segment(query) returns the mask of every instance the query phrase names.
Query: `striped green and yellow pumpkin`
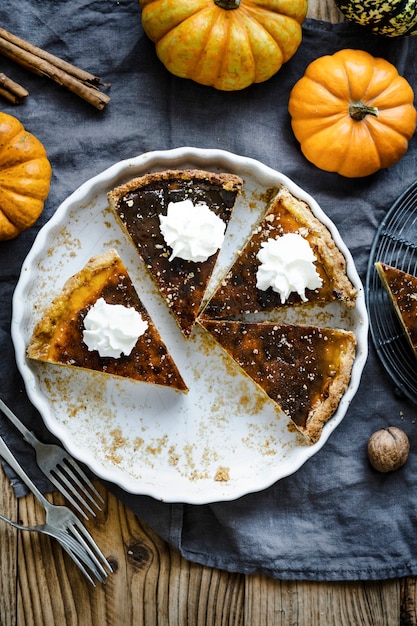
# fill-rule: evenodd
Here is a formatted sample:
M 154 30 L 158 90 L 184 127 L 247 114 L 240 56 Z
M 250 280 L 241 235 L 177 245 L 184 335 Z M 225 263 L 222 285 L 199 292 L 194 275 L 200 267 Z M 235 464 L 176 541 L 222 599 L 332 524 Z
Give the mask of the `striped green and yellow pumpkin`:
M 142 11 L 142 24 L 145 32 L 156 45 L 157 56 L 169 71 L 177 76 L 224 91 L 241 90 L 254 83 L 262 82 L 273 76 L 296 52 L 302 41 L 302 27 L 307 11 L 307 0 L 140 0 Z
M 337 6 L 348 20 L 368 28 L 374 33 L 390 37 L 417 35 L 417 4 L 416 0 L 335 0 Z

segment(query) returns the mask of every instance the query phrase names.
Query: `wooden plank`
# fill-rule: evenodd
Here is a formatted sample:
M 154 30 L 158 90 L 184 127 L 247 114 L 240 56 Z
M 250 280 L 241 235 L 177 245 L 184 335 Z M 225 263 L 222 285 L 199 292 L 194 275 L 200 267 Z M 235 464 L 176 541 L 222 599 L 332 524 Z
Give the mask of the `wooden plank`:
M 345 20 L 344 16 L 338 8 L 333 0 L 309 0 L 308 6 L 307 17 L 334 23 L 346 21 Z
M 0 552 L 1 556 L 0 577 L 0 624 L 3 626 L 14 626 L 16 622 L 16 582 L 17 576 L 16 565 L 17 543 L 17 531 L 3 521 L 0 521 Z M 1 466 L 0 471 L 0 512 L 7 517 L 13 520 L 17 520 L 18 510 L 17 503 L 10 483 Z
M 408 577 L 401 580 L 401 595 L 400 622 L 400 626 L 416 626 L 417 622 L 417 578 L 413 577 Z
M 326 582 L 278 581 L 259 576 L 247 577 L 246 584 L 245 625 L 249 626 L 254 623 L 258 626 L 293 626 L 351 626 L 356 623 L 365 626 L 391 626 L 399 623 L 398 618 L 400 611 L 400 581 L 364 582 Z

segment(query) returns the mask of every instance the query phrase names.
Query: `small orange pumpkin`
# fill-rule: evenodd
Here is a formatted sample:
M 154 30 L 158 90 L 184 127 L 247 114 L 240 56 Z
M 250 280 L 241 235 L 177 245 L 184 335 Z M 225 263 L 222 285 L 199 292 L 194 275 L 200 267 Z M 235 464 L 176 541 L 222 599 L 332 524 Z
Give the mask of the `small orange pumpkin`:
M 324 171 L 335 172 L 350 178 L 367 176 L 396 163 L 407 151 L 408 143 L 415 131 L 417 114 L 414 105 L 414 92 L 406 79 L 400 76 L 392 64 L 381 58 L 376 58 L 364 51 L 345 49 L 330 55 L 318 58 L 309 65 L 303 77 L 296 83 L 291 92 L 288 106 L 293 131 L 306 158 Z
M 0 111 L 0 241 L 12 239 L 33 225 L 39 217 L 43 209 L 45 200 L 49 193 L 52 170 L 43 145 L 37 138 L 26 130 L 18 119 Z
M 302 25 L 307 13 L 307 0 L 140 0 L 142 11 L 142 26 L 149 37 L 156 45 L 157 55 L 166 68 L 174 75 L 225 91 L 240 90 L 252 84 L 265 81 L 273 75 L 294 55 L 302 40 Z

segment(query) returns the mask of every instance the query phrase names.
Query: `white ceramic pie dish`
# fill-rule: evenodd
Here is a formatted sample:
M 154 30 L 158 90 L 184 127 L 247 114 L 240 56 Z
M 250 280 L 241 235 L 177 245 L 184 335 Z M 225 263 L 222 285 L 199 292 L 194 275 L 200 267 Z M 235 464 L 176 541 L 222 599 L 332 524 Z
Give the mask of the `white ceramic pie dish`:
M 13 300 L 12 334 L 18 367 L 24 379 L 28 395 L 41 414 L 47 427 L 57 436 L 72 455 L 89 466 L 98 477 L 116 484 L 131 493 L 148 495 L 167 502 L 204 503 L 231 500 L 248 493 L 261 490 L 296 471 L 325 444 L 329 436 L 342 420 L 359 385 L 368 347 L 368 321 L 363 288 L 351 256 L 334 225 L 310 196 L 285 176 L 255 160 L 222 151 L 184 147 L 172 150 L 151 152 L 119 162 L 82 185 L 62 203 L 50 221 L 41 229 L 23 265 Z M 214 286 L 265 206 L 265 190 L 284 184 L 298 197 L 308 203 L 317 217 L 327 226 L 346 259 L 348 275 L 358 290 L 357 306 L 353 312 L 342 312 L 340 307 L 331 307 L 317 318 L 319 324 L 342 326 L 356 332 L 357 354 L 349 387 L 332 419 L 326 424 L 319 442 L 311 446 L 306 445 L 301 436 L 289 430 L 287 418 L 244 376 L 234 368 L 221 350 L 208 351 L 204 332 L 198 328 L 190 340 L 185 341 L 140 262 L 135 250 L 108 209 L 106 193 L 113 187 L 149 171 L 188 167 L 232 172 L 242 176 L 244 183 L 213 278 Z M 35 324 L 46 306 L 59 291 L 67 278 L 78 271 L 93 255 L 116 248 L 124 261 L 139 293 L 157 325 L 190 389 L 187 395 L 144 384 L 109 378 L 101 374 L 29 361 L 24 354 Z M 293 311 L 288 314 L 288 322 L 298 318 Z

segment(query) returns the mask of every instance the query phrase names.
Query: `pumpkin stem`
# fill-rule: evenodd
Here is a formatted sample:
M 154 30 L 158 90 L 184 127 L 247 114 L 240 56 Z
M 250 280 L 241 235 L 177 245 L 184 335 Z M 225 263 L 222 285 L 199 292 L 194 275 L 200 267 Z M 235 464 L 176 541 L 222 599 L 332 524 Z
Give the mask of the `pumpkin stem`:
M 379 113 L 377 107 L 370 107 L 364 104 L 364 103 L 360 101 L 358 102 L 354 102 L 349 104 L 349 114 L 352 119 L 356 121 L 361 121 L 368 115 L 372 115 L 378 117 Z
M 221 8 L 226 9 L 224 10 L 229 10 L 238 8 L 240 5 L 241 0 L 214 0 L 215 4 Z

